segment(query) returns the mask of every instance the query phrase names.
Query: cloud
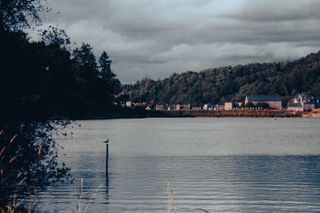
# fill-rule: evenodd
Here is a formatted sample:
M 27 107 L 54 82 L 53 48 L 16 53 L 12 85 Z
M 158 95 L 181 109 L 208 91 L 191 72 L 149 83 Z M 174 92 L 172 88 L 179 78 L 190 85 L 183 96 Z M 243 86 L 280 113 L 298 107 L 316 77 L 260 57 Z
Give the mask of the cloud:
M 294 21 L 298 20 L 319 19 L 320 17 L 319 8 L 320 10 L 320 1 L 316 0 L 285 0 L 277 1 L 273 0 L 269 1 L 261 0 L 246 0 L 242 7 L 238 12 L 225 15 L 225 17 L 233 18 L 248 21 L 264 22 L 283 21 Z
M 94 48 L 97 55 L 106 50 L 113 60 L 113 68 L 122 82 L 131 82 L 145 77 L 160 78 L 166 77 L 175 72 L 182 72 L 188 70 L 200 70 L 205 67 L 230 65 L 253 62 L 279 60 L 297 58 L 318 50 L 320 46 L 320 12 L 320 1 L 314 0 L 270 0 L 266 1 L 260 0 L 160 0 L 156 1 L 142 0 L 67 0 L 51 0 L 48 6 L 52 8 L 52 12 L 43 17 L 44 25 L 58 25 L 66 31 L 74 41 L 80 44 L 84 42 L 90 43 Z

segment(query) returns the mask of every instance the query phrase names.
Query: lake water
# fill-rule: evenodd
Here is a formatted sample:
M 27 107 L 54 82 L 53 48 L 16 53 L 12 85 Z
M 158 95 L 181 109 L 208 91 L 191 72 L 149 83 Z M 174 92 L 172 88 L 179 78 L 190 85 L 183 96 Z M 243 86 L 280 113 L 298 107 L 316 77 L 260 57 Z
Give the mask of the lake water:
M 58 184 L 39 194 L 39 208 L 48 212 L 65 212 L 69 209 L 75 212 L 78 201 L 80 178 L 84 180 L 83 192 L 87 192 L 80 201 L 82 212 L 138 213 L 167 213 L 167 197 L 166 186 L 169 181 L 174 191 L 174 204 L 178 212 L 202 212 L 196 208 L 205 209 L 212 213 L 219 212 L 320 212 L 320 120 L 294 119 L 232 118 L 151 118 L 149 119 L 134 119 L 79 121 L 66 131 L 73 132 L 72 136 L 57 139 L 64 148 L 61 158 L 71 169 L 75 180 L 74 184 Z M 105 145 L 101 142 L 110 139 L 110 154 L 108 175 L 105 169 Z

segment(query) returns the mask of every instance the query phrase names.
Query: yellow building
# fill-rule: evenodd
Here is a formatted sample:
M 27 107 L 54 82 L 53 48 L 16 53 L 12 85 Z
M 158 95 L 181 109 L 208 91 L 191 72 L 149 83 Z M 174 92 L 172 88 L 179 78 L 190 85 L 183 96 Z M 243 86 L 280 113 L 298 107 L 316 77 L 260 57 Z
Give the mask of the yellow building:
M 233 110 L 234 105 L 233 102 L 225 102 L 224 106 L 224 110 L 228 110 L 226 111 L 230 110 Z

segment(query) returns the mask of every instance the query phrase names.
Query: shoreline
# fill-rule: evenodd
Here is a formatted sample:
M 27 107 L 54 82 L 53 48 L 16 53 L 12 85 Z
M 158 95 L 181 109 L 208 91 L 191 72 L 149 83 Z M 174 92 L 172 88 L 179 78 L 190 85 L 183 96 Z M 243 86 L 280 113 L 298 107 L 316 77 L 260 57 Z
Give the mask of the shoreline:
M 268 117 L 272 118 L 279 117 L 277 118 L 284 117 L 282 118 L 297 117 L 301 117 L 303 113 L 294 113 L 290 111 L 282 110 L 232 110 L 228 111 L 224 110 L 216 111 L 204 111 L 200 110 L 202 111 L 171 111 L 165 112 L 167 115 L 175 117 L 185 117 L 183 116 L 192 117 Z
M 224 118 L 232 117 L 239 118 L 304 118 L 311 119 L 320 118 L 320 114 L 316 113 L 318 117 L 314 116 L 313 113 L 309 113 L 295 112 L 283 110 L 245 110 L 223 111 L 225 110 L 217 111 L 156 111 L 143 111 L 127 110 L 125 111 L 120 111 L 104 113 L 94 114 L 90 114 L 85 116 L 81 116 L 71 119 L 74 120 L 92 120 L 115 119 L 132 119 L 155 118 L 192 118 L 201 117 Z

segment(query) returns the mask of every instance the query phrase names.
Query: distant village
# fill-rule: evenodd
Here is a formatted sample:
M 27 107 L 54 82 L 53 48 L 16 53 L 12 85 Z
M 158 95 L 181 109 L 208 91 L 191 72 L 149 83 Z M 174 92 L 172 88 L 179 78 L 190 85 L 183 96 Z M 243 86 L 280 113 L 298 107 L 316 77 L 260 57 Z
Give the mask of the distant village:
M 144 102 L 140 103 L 128 101 L 122 105 L 128 108 L 142 108 L 146 110 L 157 111 L 220 111 L 253 110 L 251 111 L 266 110 L 281 111 L 285 110 L 293 113 L 304 112 L 320 112 L 320 110 L 317 109 L 320 103 L 319 99 L 313 97 L 309 97 L 304 94 L 298 94 L 286 103 L 285 104 L 281 97 L 277 95 L 247 95 L 243 101 L 235 102 L 230 101 L 225 103 L 221 105 L 217 104 L 215 105 L 209 104 L 205 104 L 201 106 L 193 106 L 190 104 L 152 104 Z

